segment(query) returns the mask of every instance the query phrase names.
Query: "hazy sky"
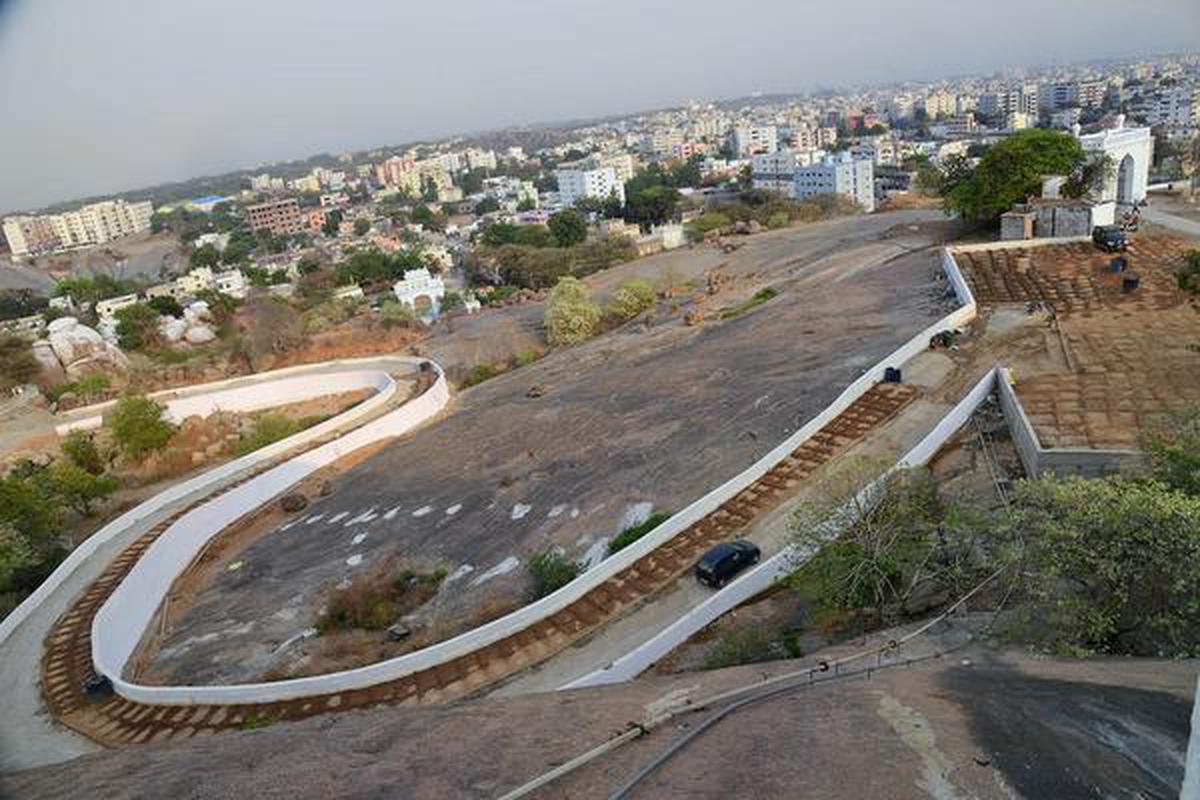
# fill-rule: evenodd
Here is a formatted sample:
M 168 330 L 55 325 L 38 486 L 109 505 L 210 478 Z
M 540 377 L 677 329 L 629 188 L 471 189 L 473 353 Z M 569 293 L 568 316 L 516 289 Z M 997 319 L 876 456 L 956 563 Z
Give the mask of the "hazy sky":
M 1195 47 L 1200 43 L 1200 3 L 1195 0 L 763 0 L 750 4 L 727 0 L 237 0 L 0 0 L 0 212 L 299 157 L 508 125 L 615 113 L 764 91 L 788 91 L 859 81 L 928 78 L 1022 64 L 1056 63 Z

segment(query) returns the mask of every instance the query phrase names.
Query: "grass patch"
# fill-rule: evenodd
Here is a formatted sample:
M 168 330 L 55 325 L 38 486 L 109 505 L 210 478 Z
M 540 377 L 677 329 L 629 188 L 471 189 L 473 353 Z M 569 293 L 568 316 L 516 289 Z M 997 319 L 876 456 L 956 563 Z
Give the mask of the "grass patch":
M 548 595 L 565 585 L 583 572 L 583 565 L 568 559 L 563 555 L 554 551 L 547 551 L 536 555 L 529 561 L 528 569 L 534 580 L 535 597 L 539 599 Z
M 700 669 L 710 670 L 787 658 L 797 658 L 803 655 L 798 643 L 799 633 L 788 629 L 772 636 L 758 627 L 726 631 L 707 653 Z
M 671 514 L 664 512 L 655 512 L 640 524 L 626 528 L 608 544 L 608 552 L 610 556 L 630 545 L 650 532 L 669 518 Z
M 74 382 L 47 388 L 44 393 L 50 402 L 56 402 L 64 395 L 68 393 L 74 394 L 82 401 L 87 402 L 103 399 L 111 387 L 111 380 L 108 375 L 101 373 L 93 373 Z
M 301 423 L 281 414 L 264 414 L 256 419 L 254 428 L 250 433 L 242 436 L 235 449 L 235 454 L 240 457 L 286 438 L 302 430 Z
M 385 630 L 403 616 L 417 609 L 435 595 L 448 572 L 442 567 L 427 573 L 397 567 L 392 561 L 384 563 L 359 575 L 345 588 L 334 590 L 329 597 L 325 613 L 319 617 L 316 626 L 321 635 L 337 631 L 361 630 L 376 631 Z
M 778 295 L 778 291 L 771 287 L 767 287 L 758 291 L 749 299 L 738 305 L 723 311 L 720 317 L 723 320 L 733 319 L 767 302 Z
M 468 373 L 459 384 L 459 388 L 463 389 L 480 384 L 503 373 L 491 364 L 478 364 L 473 368 Z

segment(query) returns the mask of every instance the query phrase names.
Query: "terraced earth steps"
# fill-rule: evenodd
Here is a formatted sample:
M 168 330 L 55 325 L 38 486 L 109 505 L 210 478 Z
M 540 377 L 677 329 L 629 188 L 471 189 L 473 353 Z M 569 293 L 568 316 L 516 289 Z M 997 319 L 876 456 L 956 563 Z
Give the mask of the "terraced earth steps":
M 93 676 L 90 654 L 90 627 L 95 613 L 150 544 L 180 515 L 156 526 L 124 551 L 60 618 L 47 639 L 42 666 L 43 691 L 52 714 L 66 725 L 106 747 L 189 737 L 380 704 L 431 704 L 462 698 L 544 660 L 672 584 L 713 544 L 732 538 L 761 515 L 779 505 L 785 493 L 826 462 L 896 415 L 918 392 L 905 384 L 877 384 L 755 483 L 708 515 L 564 609 L 524 630 L 451 661 L 376 686 L 287 701 L 257 704 L 203 705 L 147 705 L 112 696 L 96 700 L 84 693 L 84 682 Z

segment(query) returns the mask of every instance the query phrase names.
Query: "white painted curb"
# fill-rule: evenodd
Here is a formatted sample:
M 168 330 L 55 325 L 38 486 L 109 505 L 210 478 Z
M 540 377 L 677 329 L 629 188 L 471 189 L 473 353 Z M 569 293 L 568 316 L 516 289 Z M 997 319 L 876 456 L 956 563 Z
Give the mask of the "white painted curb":
M 215 500 L 211 510 L 182 517 L 150 549 L 93 620 L 93 657 L 97 670 L 108 677 L 118 695 L 146 704 L 212 704 L 273 702 L 368 687 L 423 671 L 477 650 L 527 628 L 565 608 L 697 522 L 764 475 L 882 379 L 886 367 L 899 366 L 928 348 L 930 340 L 938 332 L 968 324 L 976 315 L 976 303 L 949 250 L 942 249 L 942 271 L 962 306 L 921 331 L 853 382 L 831 404 L 751 466 L 684 508 L 644 537 L 555 592 L 512 613 L 453 638 L 405 655 L 356 669 L 274 682 L 217 686 L 144 686 L 125 681 L 121 674 L 142 633 L 174 579 L 206 541 L 227 523 L 281 492 L 285 480 L 295 481 L 307 473 L 301 465 L 284 464 Z M 380 419 L 345 438 L 355 440 L 349 451 L 377 438 Z M 176 527 L 189 545 L 174 545 Z M 319 449 L 300 458 L 323 459 Z M 137 598 L 127 587 L 139 580 Z

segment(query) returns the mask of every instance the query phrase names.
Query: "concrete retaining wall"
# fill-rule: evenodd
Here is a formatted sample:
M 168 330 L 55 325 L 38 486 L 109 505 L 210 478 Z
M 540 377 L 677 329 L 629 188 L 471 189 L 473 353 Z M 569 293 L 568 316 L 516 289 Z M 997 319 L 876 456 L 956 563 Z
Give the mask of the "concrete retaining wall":
M 44 582 L 0 623 L 0 645 L 87 560 L 104 544 L 174 504 L 202 496 L 230 478 L 253 468 L 297 447 L 319 439 L 373 413 L 393 399 L 398 386 L 382 371 L 376 385 L 383 387 L 375 396 L 320 424 L 169 488 L 151 498 L 104 526 L 72 551 Z M 424 359 L 404 357 L 391 357 L 386 360 L 414 368 Z M 316 369 L 310 365 L 278 371 L 290 373 Z M 358 365 L 371 359 L 355 359 L 337 363 L 349 366 Z M 80 410 L 86 416 L 94 416 L 98 406 Z M 224 387 L 234 381 L 222 381 L 208 386 Z M 263 373 L 256 384 L 276 373 Z M 205 387 L 193 387 L 199 391 Z
M 436 666 L 510 636 L 563 609 L 712 512 L 761 477 L 881 380 L 886 367 L 901 365 L 927 348 L 930 338 L 937 332 L 966 325 L 976 315 L 976 303 L 954 260 L 943 253 L 942 268 L 961 306 L 920 332 L 857 379 L 825 409 L 754 464 L 683 509 L 646 536 L 611 557 L 557 591 L 510 614 L 448 640 L 396 658 L 352 670 L 275 682 L 229 686 L 141 686 L 122 679 L 125 664 L 175 576 L 187 565 L 182 553 L 164 543 L 161 566 L 143 568 L 138 577 L 148 582 L 136 592 L 124 591 L 135 577 L 132 571 L 118 591 L 125 596 L 117 602 L 111 597 L 93 622 L 93 655 L 98 670 L 111 679 L 116 692 L 129 699 L 148 704 L 211 704 L 272 702 L 372 686 Z M 254 500 L 275 496 L 247 488 L 226 510 L 224 503 L 215 511 L 219 518 L 235 518 L 233 503 L 246 514 Z M 204 544 L 200 521 L 188 522 L 186 532 L 193 554 Z M 159 543 L 155 544 L 134 569 L 140 570 Z M 110 623 L 116 627 L 111 637 L 101 628 Z M 217 532 L 206 522 L 211 537 Z M 136 622 L 123 619 L 127 612 Z
M 1142 463 L 1142 454 L 1132 450 L 1108 450 L 1073 448 L 1043 448 L 1014 390 L 1010 371 L 1003 368 L 997 382 L 997 389 L 1008 427 L 1027 475 L 1037 478 L 1047 474 L 1093 478 L 1136 470 Z

